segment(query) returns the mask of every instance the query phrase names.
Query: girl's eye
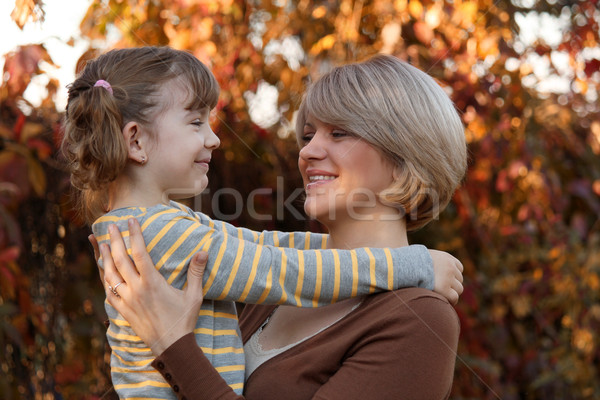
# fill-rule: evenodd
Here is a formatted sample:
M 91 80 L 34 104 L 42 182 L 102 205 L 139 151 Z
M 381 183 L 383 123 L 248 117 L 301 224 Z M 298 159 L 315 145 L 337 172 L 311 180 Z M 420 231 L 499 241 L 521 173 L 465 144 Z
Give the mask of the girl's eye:
M 192 121 L 192 125 L 198 126 L 202 126 L 204 122 L 200 119 L 196 119 Z

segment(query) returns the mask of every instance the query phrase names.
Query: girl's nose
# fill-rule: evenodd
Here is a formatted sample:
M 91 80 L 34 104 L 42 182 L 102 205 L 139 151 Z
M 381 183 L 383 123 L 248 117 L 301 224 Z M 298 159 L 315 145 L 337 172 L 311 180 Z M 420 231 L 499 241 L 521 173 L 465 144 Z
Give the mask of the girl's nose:
M 210 132 L 208 136 L 205 141 L 205 147 L 209 149 L 213 150 L 219 147 L 220 145 L 220 140 L 216 134 L 210 128 Z

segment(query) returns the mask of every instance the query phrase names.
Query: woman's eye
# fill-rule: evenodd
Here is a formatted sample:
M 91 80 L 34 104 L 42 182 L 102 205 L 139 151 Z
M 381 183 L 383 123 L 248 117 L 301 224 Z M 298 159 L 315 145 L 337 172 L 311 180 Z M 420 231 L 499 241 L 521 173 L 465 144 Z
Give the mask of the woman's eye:
M 315 133 L 304 133 L 302 137 L 301 138 L 302 142 L 307 143 L 313 138 L 314 134 Z
M 349 136 L 349 133 L 344 131 L 334 131 L 330 134 L 335 138 L 344 137 Z

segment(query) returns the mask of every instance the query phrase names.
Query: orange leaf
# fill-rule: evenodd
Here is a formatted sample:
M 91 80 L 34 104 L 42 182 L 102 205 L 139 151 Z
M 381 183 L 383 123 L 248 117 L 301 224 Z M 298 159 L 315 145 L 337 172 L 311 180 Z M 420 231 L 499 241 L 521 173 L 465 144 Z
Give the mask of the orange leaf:
M 43 21 L 44 17 L 44 12 L 42 8 L 42 4 L 43 4 L 41 0 L 15 0 L 15 6 L 10 16 L 20 29 L 22 29 L 30 17 L 32 18 L 33 22 L 39 21 Z

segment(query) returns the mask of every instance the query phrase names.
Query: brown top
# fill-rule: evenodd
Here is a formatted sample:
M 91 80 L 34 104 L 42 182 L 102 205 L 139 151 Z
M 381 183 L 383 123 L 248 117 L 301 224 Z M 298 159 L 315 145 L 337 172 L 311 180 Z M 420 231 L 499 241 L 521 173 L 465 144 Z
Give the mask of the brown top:
M 256 369 L 246 382 L 243 398 L 260 400 L 281 399 L 393 399 L 402 398 L 434 400 L 448 398 L 452 383 L 459 332 L 459 321 L 454 309 L 442 296 L 425 289 L 408 288 L 395 291 L 368 296 L 359 307 L 334 324 L 318 334 L 267 361 Z M 193 335 L 189 333 L 169 348 L 152 363 L 171 385 L 181 399 L 242 399 L 228 387 L 196 345 Z M 244 343 L 257 330 L 271 313 L 275 306 L 247 305 L 241 316 L 240 322 Z

